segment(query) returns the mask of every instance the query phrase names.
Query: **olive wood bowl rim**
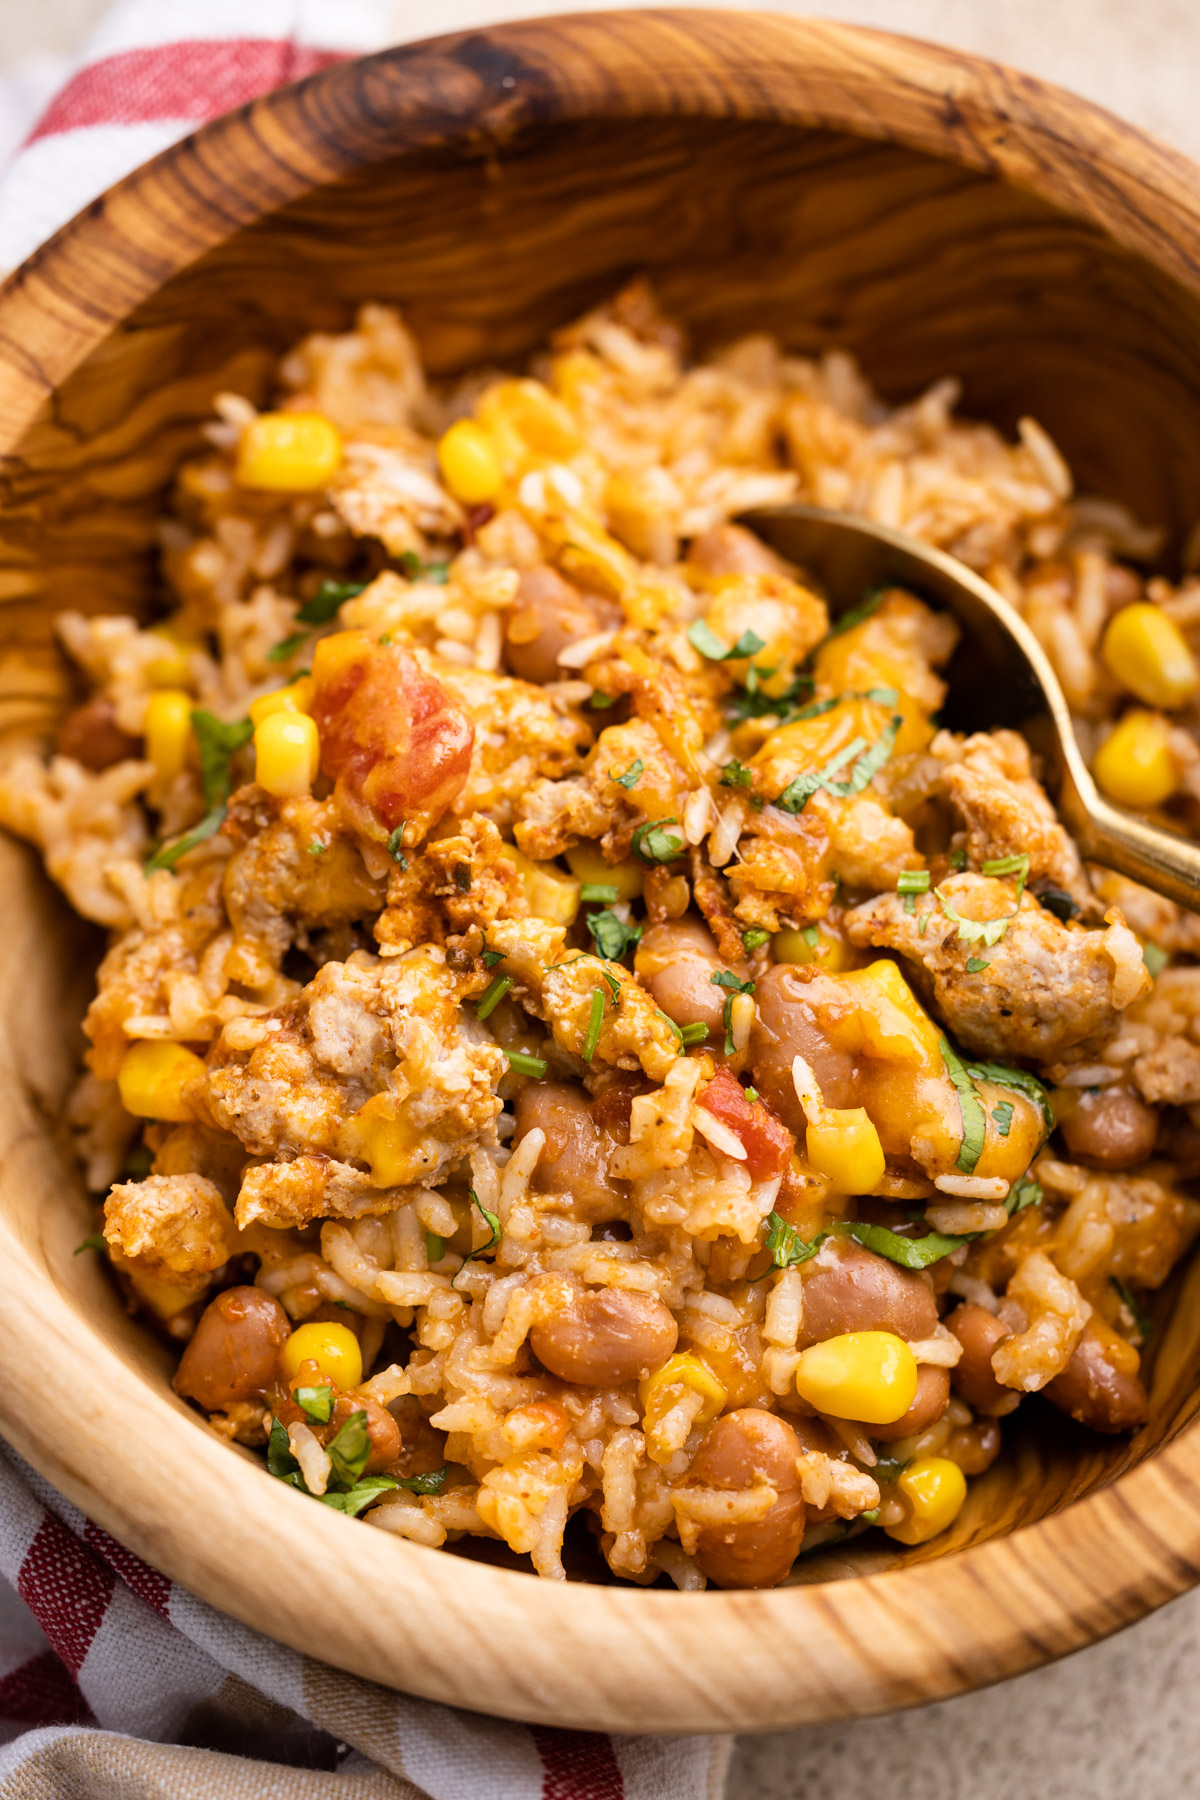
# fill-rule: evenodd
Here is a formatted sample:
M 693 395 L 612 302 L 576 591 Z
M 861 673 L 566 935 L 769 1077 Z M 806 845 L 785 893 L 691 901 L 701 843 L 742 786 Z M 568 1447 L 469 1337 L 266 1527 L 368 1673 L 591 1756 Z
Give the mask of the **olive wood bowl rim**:
M 68 1268 L 78 1218 L 48 1202 L 34 1228 L 0 1211 L 0 1239 L 9 1278 L 0 1288 L 0 1429 L 23 1458 L 105 1530 L 203 1600 L 321 1661 L 432 1699 L 517 1719 L 616 1731 L 762 1730 L 856 1716 L 942 1699 L 1049 1661 L 1130 1623 L 1200 1580 L 1200 1435 L 1191 1427 L 1104 1488 L 1010 1534 L 919 1565 L 819 1585 L 702 1595 L 548 1582 L 359 1530 L 276 1483 L 199 1427 L 197 1419 L 114 1351 L 61 1293 L 49 1267 Z M 125 178 L 41 247 L 0 289 L 0 457 L 11 450 L 52 390 L 144 299 L 217 242 L 303 193 L 375 160 L 460 139 L 456 92 L 477 143 L 537 120 L 680 115 L 758 119 L 887 139 L 986 171 L 1088 220 L 1195 291 L 1200 289 L 1200 171 L 1182 156 L 1063 90 L 968 55 L 876 31 L 767 14 L 650 10 L 560 16 L 453 34 L 340 63 L 212 122 Z M 527 112 L 520 94 L 466 95 L 455 57 L 479 51 L 533 57 L 554 94 Z M 46 1131 L 14 1057 L 11 1076 L 25 1093 L 0 1125 L 2 1160 L 38 1172 Z M 25 853 L 0 846 L 5 889 L 33 893 Z M 35 1381 L 19 1347 L 35 1340 L 48 1347 Z M 888 87 L 893 123 L 882 123 L 880 84 Z M 92 1362 L 81 1415 L 78 1368 Z M 345 128 L 339 139 L 321 127 L 331 115 Z M 249 177 L 231 191 L 231 167 Z M 241 1546 L 232 1571 L 224 1546 Z

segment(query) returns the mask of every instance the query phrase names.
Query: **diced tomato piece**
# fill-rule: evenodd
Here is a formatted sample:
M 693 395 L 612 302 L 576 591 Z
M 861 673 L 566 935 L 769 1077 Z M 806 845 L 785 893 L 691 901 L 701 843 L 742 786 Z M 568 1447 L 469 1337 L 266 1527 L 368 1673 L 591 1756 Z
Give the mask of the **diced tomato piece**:
M 474 737 L 473 724 L 434 677 L 422 670 L 410 654 L 399 646 L 381 646 L 366 631 L 338 633 L 318 644 L 313 665 L 315 688 L 312 710 L 321 738 L 321 768 L 351 800 L 366 803 L 389 832 L 407 820 L 423 835 L 451 807 L 464 786 L 469 771 Z
M 741 1085 L 727 1068 L 721 1068 L 701 1096 L 700 1104 L 736 1135 L 745 1146 L 747 1171 L 755 1181 L 768 1179 L 783 1172 L 789 1165 L 794 1149 L 794 1136 L 760 1100 L 750 1101 Z

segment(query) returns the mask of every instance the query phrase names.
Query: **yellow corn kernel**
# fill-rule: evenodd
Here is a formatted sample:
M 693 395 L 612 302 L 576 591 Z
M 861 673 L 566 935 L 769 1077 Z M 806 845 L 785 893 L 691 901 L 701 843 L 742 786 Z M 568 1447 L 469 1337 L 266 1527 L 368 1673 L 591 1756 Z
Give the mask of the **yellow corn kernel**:
M 345 669 L 372 656 L 377 650 L 376 640 L 364 630 L 350 629 L 319 638 L 314 646 L 312 660 L 312 680 L 316 689 L 327 686 L 337 679 Z
M 190 1121 L 193 1115 L 185 1099 L 185 1089 L 192 1080 L 204 1072 L 204 1064 L 201 1058 L 177 1042 L 160 1040 L 137 1040 L 124 1054 L 117 1076 L 120 1098 L 126 1110 L 136 1116 L 178 1123 Z
M 139 1300 L 153 1316 L 166 1323 L 190 1307 L 195 1306 L 198 1296 L 195 1287 L 183 1288 L 172 1285 L 147 1274 L 133 1266 L 125 1259 L 113 1254 L 110 1248 L 110 1258 L 129 1282 Z
M 279 1353 L 280 1372 L 290 1381 L 299 1377 L 303 1363 L 313 1361 L 339 1390 L 353 1389 L 361 1383 L 363 1372 L 362 1355 L 358 1339 L 350 1327 L 337 1323 L 316 1321 L 299 1325 L 286 1339 Z
M 885 1171 L 885 1159 L 878 1132 L 863 1108 L 848 1109 L 823 1109 L 816 1122 L 808 1124 L 805 1155 L 810 1167 L 828 1182 L 832 1191 L 847 1195 L 870 1194 L 882 1179 Z
M 895 1483 L 895 1497 L 905 1505 L 905 1518 L 898 1523 L 884 1527 L 888 1535 L 906 1545 L 922 1544 L 942 1532 L 954 1521 L 966 1498 L 967 1484 L 960 1466 L 947 1458 L 931 1456 L 919 1458 L 908 1464 Z
M 516 866 L 521 878 L 524 896 L 532 914 L 556 924 L 570 926 L 576 918 L 579 907 L 580 882 L 573 876 L 566 875 L 552 863 L 539 863 L 528 858 L 514 846 L 504 844 L 501 853 Z
M 152 694 L 147 705 L 143 726 L 146 758 L 154 765 L 154 793 L 160 797 L 185 767 L 192 740 L 191 713 L 195 703 L 191 694 L 179 689 L 162 689 Z
M 1126 689 L 1149 706 L 1169 710 L 1179 708 L 1192 698 L 1200 687 L 1200 675 L 1193 655 L 1177 624 L 1157 605 L 1140 601 L 1121 608 L 1110 621 L 1102 639 L 1101 656 L 1112 676 Z
M 1169 749 L 1169 724 L 1160 714 L 1133 708 L 1123 716 L 1095 755 L 1093 766 L 1095 777 L 1106 794 L 1120 804 L 1139 810 L 1147 810 L 1162 804 L 1176 792 L 1180 778 L 1178 767 Z
M 842 972 L 850 966 L 851 952 L 846 942 L 823 921 L 804 928 L 786 927 L 773 935 L 771 945 L 773 959 L 778 962 L 799 965 L 816 963 L 829 972 Z
M 171 625 L 159 624 L 153 627 L 154 635 L 165 640 L 170 647 L 158 658 L 146 667 L 147 678 L 154 687 L 161 688 L 180 687 L 189 677 L 191 654 L 202 647 L 198 639 L 185 635 Z
M 531 455 L 556 459 L 571 458 L 582 446 L 581 432 L 567 407 L 542 383 L 532 378 L 500 381 L 482 395 L 477 409 L 480 423 L 523 462 Z
M 265 718 L 276 712 L 306 713 L 310 710 L 315 684 L 310 676 L 304 676 L 287 685 L 259 697 L 249 706 L 249 716 L 256 727 Z
M 807 1348 L 800 1356 L 796 1373 L 796 1386 L 800 1396 L 821 1413 L 868 1424 L 891 1424 L 904 1417 L 916 1395 L 918 1378 L 916 1361 L 906 1341 L 887 1331 L 856 1331 L 831 1338 Z
M 257 783 L 269 793 L 279 798 L 298 798 L 308 794 L 319 770 L 320 746 L 318 729 L 314 720 L 306 714 L 292 711 L 273 711 L 257 725 L 254 734 Z
M 608 863 L 596 843 L 584 839 L 567 850 L 566 859 L 574 876 L 584 885 L 601 885 L 617 889 L 617 902 L 629 902 L 640 897 L 644 886 L 645 868 L 632 858 L 616 864 Z
M 649 1457 L 660 1464 L 669 1460 L 675 1447 L 662 1439 L 661 1428 L 667 1416 L 686 1391 L 699 1395 L 702 1404 L 692 1423 L 696 1425 L 708 1424 L 718 1416 L 726 1403 L 727 1390 L 702 1360 L 693 1353 L 676 1353 L 658 1370 L 639 1383 L 639 1395 L 644 1413 L 643 1426 Z
M 488 433 L 473 419 L 460 419 L 450 426 L 438 444 L 438 460 L 445 483 L 454 497 L 465 505 L 474 505 L 491 500 L 498 494 L 503 483 L 503 474 L 498 456 Z
M 323 487 L 337 470 L 342 458 L 342 442 L 336 427 L 320 413 L 297 411 L 260 414 L 245 427 L 239 441 L 236 465 L 236 480 L 244 487 L 287 493 L 311 492 Z
M 372 1183 L 380 1187 L 400 1187 L 412 1179 L 414 1136 L 413 1129 L 396 1115 L 396 1101 L 392 1094 L 384 1092 L 374 1096 L 342 1124 L 338 1137 L 338 1152 L 345 1158 L 365 1162 L 370 1166 Z

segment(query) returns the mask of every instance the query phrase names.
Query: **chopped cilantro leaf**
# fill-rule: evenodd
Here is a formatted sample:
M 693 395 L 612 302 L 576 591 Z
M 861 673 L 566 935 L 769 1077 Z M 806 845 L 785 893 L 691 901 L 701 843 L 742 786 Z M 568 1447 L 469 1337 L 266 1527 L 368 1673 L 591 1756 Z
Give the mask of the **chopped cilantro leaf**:
M 961 1246 L 963 1238 L 932 1232 L 920 1237 L 905 1237 L 885 1227 L 858 1221 L 839 1221 L 830 1228 L 832 1235 L 849 1237 L 864 1247 L 905 1268 L 924 1269 Z
M 870 592 L 858 606 L 849 610 L 838 617 L 831 626 L 828 638 L 836 637 L 862 623 L 872 616 L 882 604 L 886 590 L 880 588 Z
M 1040 1184 L 1029 1175 L 1025 1175 L 1013 1184 L 1004 1203 L 1010 1217 L 1030 1206 L 1040 1204 L 1043 1198 L 1043 1190 Z
M 763 928 L 750 928 L 742 933 L 743 948 L 749 953 L 768 942 L 771 934 Z
M 586 923 L 598 956 L 610 961 L 619 962 L 642 937 L 642 926 L 626 924 L 611 910 L 606 908 L 602 911 L 590 913 L 586 916 Z
M 958 1095 L 962 1126 L 962 1141 L 955 1166 L 964 1174 L 971 1175 L 975 1169 L 984 1145 L 986 1126 L 983 1108 L 970 1073 L 943 1035 L 939 1040 L 939 1048 L 946 1071 Z
M 406 821 L 402 821 L 391 833 L 387 841 L 386 849 L 389 857 L 399 865 L 402 870 L 407 871 L 408 867 L 408 862 L 403 849 L 403 843 Z
M 1006 1139 L 1009 1135 L 1014 1112 L 1014 1105 L 1007 1101 L 998 1103 L 992 1110 L 991 1116 L 999 1136 Z
M 957 872 L 965 871 L 967 858 L 965 848 L 961 846 L 952 849 L 947 856 L 950 868 Z
M 629 792 L 636 786 L 645 770 L 644 761 L 639 756 L 621 775 L 610 769 L 609 774 L 611 780 Z
M 634 831 L 631 842 L 634 851 L 643 861 L 651 863 L 668 863 L 676 859 L 683 851 L 683 840 L 666 831 L 665 826 L 678 822 L 673 816 L 662 820 L 648 820 Z
M 1148 941 L 1143 947 L 1143 958 L 1145 965 L 1154 980 L 1170 960 L 1170 954 L 1154 943 Z
M 581 886 L 580 899 L 582 903 L 616 904 L 619 900 L 619 889 L 615 884 L 589 883 Z
M 293 1397 L 304 1413 L 309 1423 L 326 1424 L 332 1419 L 335 1396 L 333 1389 L 326 1385 L 298 1387 L 294 1392 Z
M 359 1409 L 349 1415 L 325 1448 L 333 1467 L 333 1475 L 339 1486 L 345 1489 L 352 1488 L 362 1475 L 370 1452 L 370 1442 L 365 1409 Z
M 74 1250 L 73 1255 L 77 1255 L 87 1250 L 92 1250 L 105 1255 L 107 1251 L 106 1240 L 101 1232 L 96 1232 L 86 1237 Z
M 722 767 L 719 785 L 737 788 L 748 788 L 752 786 L 755 772 L 734 759 Z
M 973 1062 L 967 1067 L 970 1078 L 976 1082 L 987 1082 L 1009 1088 L 1021 1094 L 1041 1111 L 1045 1135 L 1053 1130 L 1055 1122 L 1054 1114 L 1046 1088 L 1035 1076 L 1025 1070 L 995 1062 Z
M 298 623 L 316 627 L 333 621 L 343 603 L 364 591 L 368 584 L 364 582 L 340 581 L 327 578 L 321 581 L 314 595 L 295 615 Z
M 967 959 L 965 967 L 967 973 L 976 973 L 981 972 L 990 967 L 989 962 L 985 959 L 973 956 Z
M 398 1484 L 393 1477 L 381 1474 L 362 1478 L 346 1491 L 329 1491 L 318 1497 L 322 1503 L 351 1517 L 356 1517 L 368 1505 L 380 1498 L 384 1493 L 395 1489 Z
M 426 1473 L 399 1479 L 397 1485 L 410 1492 L 420 1495 L 433 1495 L 442 1493 L 449 1471 L 448 1466 L 444 1466 L 436 1470 Z
M 693 647 L 709 660 L 722 661 L 739 659 L 753 656 L 766 647 L 764 641 L 751 631 L 744 632 L 733 646 L 726 646 L 703 620 L 698 620 L 689 629 L 687 635 Z
M 506 958 L 506 954 L 497 950 L 485 948 L 480 956 L 486 968 L 491 969 Z
M 608 708 L 614 705 L 617 697 L 606 694 L 599 690 L 593 690 L 589 704 L 599 710 Z
M 309 635 L 307 631 L 300 631 L 290 635 L 276 644 L 266 654 L 265 660 L 271 663 L 285 662 L 306 642 Z

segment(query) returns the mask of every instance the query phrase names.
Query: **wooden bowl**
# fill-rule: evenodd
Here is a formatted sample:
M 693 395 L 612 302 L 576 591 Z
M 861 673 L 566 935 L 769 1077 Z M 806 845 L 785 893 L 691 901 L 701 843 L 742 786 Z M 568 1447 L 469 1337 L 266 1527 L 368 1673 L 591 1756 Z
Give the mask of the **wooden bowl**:
M 963 376 L 966 408 L 1009 426 L 1027 410 L 1048 426 L 1087 487 L 1122 499 L 1180 543 L 1200 511 L 1200 171 L 1134 130 L 1048 86 L 970 58 L 888 36 L 765 15 L 645 11 L 545 20 L 445 38 L 336 67 L 214 123 L 119 184 L 36 255 L 0 293 L 0 444 L 6 500 L 0 536 L 0 728 L 7 743 L 49 733 L 68 689 L 50 625 L 56 607 L 147 608 L 153 528 L 163 488 L 220 386 L 261 394 L 272 357 L 311 327 L 341 328 L 365 296 L 401 303 L 435 372 L 524 357 L 550 329 L 644 269 L 702 345 L 765 327 L 801 353 L 845 344 L 889 397 L 905 396 L 948 370 Z M 1157 1341 L 1150 1424 L 1132 1440 L 1101 1441 L 1032 1403 L 947 1541 L 906 1553 L 889 1544 L 801 1563 L 798 1584 L 770 1592 L 691 1595 L 587 1583 L 562 1584 L 398 1541 L 312 1505 L 221 1444 L 170 1393 L 166 1355 L 121 1309 L 93 1256 L 72 1257 L 90 1217 L 60 1124 L 97 942 L 55 898 L 27 852 L 0 846 L 0 1268 L 0 1427 L 26 1458 L 108 1531 L 199 1596 L 312 1655 L 409 1691 L 511 1717 L 620 1731 L 772 1728 L 916 1704 L 1009 1675 L 1093 1641 L 1193 1585 L 1200 1571 L 1200 1439 L 1192 1429 L 1200 1318 L 1193 1275 Z

